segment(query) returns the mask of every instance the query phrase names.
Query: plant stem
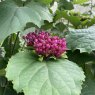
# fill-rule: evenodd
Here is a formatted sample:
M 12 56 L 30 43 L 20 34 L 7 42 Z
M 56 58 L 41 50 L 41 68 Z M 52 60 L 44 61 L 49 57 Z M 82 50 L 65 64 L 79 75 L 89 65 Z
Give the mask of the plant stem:
M 12 33 L 9 37 L 9 41 L 10 51 L 10 58 L 12 54 Z
M 14 44 L 12 49 L 12 45 L 12 37 L 13 35 L 10 36 L 10 50 L 13 49 L 12 50 L 11 53 L 11 57 L 13 55 L 16 44 L 18 39 L 19 33 L 18 31 Z M 5 86 L 3 95 L 5 95 L 7 88 L 9 84 L 9 81 L 7 81 L 6 86 Z
M 20 32 L 18 32 L 14 43 L 12 51 L 12 55 L 13 55 L 15 48 L 19 35 Z
M 3 95 L 5 95 L 7 89 L 7 85 L 4 90 L 4 91 Z
M 90 11 L 90 16 L 92 16 L 93 4 L 93 0 L 91 0 Z
M 8 80 L 6 83 L 6 87 L 5 85 L 3 95 L 5 95 L 7 88 L 9 84 Z
M 23 50 L 25 46 L 25 41 L 21 49 L 23 52 Z

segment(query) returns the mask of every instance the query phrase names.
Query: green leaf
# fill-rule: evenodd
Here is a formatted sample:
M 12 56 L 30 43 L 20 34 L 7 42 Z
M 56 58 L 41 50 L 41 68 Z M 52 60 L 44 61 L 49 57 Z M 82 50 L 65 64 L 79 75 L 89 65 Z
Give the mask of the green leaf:
M 59 8 L 59 9 L 72 10 L 74 8 L 72 2 L 69 2 L 72 0 L 67 1 L 69 0 L 59 0 L 58 4 Z
M 95 23 L 95 17 L 94 17 L 88 21 L 87 25 L 88 27 L 94 25 Z
M 48 21 L 45 21 L 43 26 L 41 28 L 45 30 L 48 30 L 52 28 L 53 26 L 53 22 L 49 23 Z
M 95 50 L 95 29 L 90 29 L 92 28 L 88 29 L 84 29 L 70 30 L 70 32 L 66 37 L 67 41 L 68 49 L 73 50 L 79 49 L 81 53 L 82 52 L 86 52 L 90 53 L 91 51 Z
M 3 92 L 3 95 L 19 95 L 16 93 L 17 92 L 12 89 L 8 87 L 7 87 L 5 92 Z
M 7 81 L 5 77 L 1 77 L 0 75 L 0 95 L 17 95 L 16 91 L 13 90 L 11 86 L 12 85 L 8 83 L 7 85 Z M 9 84 L 9 85 L 8 86 L 8 84 Z
M 35 55 L 31 53 L 33 52 L 26 51 L 22 52 L 20 52 L 14 56 L 9 60 L 9 63 L 6 69 L 6 76 L 8 79 L 9 80 L 13 82 L 14 88 L 18 92 L 19 92 L 23 91 L 25 95 L 80 95 L 82 87 L 81 88 L 82 83 L 83 82 L 85 77 L 83 72 L 81 68 L 79 67 L 74 63 L 65 59 L 54 60 L 42 61 L 44 62 L 37 61 L 37 56 L 33 56 Z
M 95 80 L 93 79 L 89 79 L 91 78 L 85 80 L 87 81 L 84 83 L 83 91 L 82 89 L 82 94 L 80 95 L 95 95 Z
M 0 76 L 0 95 L 3 95 L 5 85 L 6 81 L 5 78 Z
M 3 92 L 4 88 L 0 87 L 0 95 L 3 95 Z
M 67 20 L 76 28 L 81 24 L 81 20 L 80 22 L 81 18 L 79 16 L 75 16 L 71 15 L 66 11 L 58 11 L 57 10 L 56 15 L 54 19 L 55 21 L 60 19 L 61 18 L 65 18 Z
M 68 58 L 69 60 L 74 62 L 80 65 L 84 66 L 85 63 L 90 62 L 95 62 L 95 56 L 92 52 L 91 54 L 87 53 L 80 53 L 80 51 L 79 50 L 75 50 L 73 53 L 71 50 L 67 52 Z
M 0 72 L 0 76 L 5 76 L 5 72 L 6 74 L 5 69 L 1 69 Z
M 67 25 L 61 22 L 58 23 L 56 23 L 51 30 L 51 33 L 54 35 L 61 36 L 59 37 L 64 37 L 65 33 L 66 35 Z
M 55 29 L 59 31 L 59 32 L 63 32 L 64 30 L 65 28 L 66 30 L 66 25 L 61 22 L 60 22 L 55 25 Z
M 4 74 L 3 73 L 2 71 L 6 66 L 5 55 L 5 51 L 3 47 L 0 47 L 0 75 Z M 1 69 L 2 69 L 2 70 L 1 71 Z
M 2 76 L 0 76 L 0 87 L 5 87 L 7 82 L 6 78 Z
M 91 70 L 90 66 L 87 64 L 86 65 L 85 69 L 86 75 L 86 81 L 84 82 L 82 91 L 81 95 L 95 95 L 95 78 L 92 73 Z
M 44 4 L 49 4 L 54 0 L 33 0 Z
M 0 58 L 0 70 L 5 68 L 7 64 L 7 59 L 6 61 L 3 57 L 1 60 Z
M 20 37 L 19 36 L 17 37 L 18 34 L 12 33 L 14 34 L 12 34 L 5 39 L 2 45 L 4 48 L 6 52 L 5 56 L 9 58 L 13 55 L 19 51 L 20 47 Z M 15 48 L 14 46 L 15 44 Z
M 74 4 L 82 4 L 90 0 L 73 0 Z
M 5 1 L 0 3 L 0 41 L 4 40 L 6 37 L 12 33 L 16 33 L 17 32 L 23 30 L 26 25 L 26 23 L 31 22 L 38 26 L 39 27 L 41 27 L 42 23 L 43 25 L 44 20 L 48 20 L 50 23 L 52 20 L 52 16 L 49 11 L 47 7 L 36 2 L 31 1 L 31 2 L 28 3 L 24 6 L 19 6 L 18 4 L 11 0 L 6 1 L 8 0 Z
M 22 94 L 17 94 L 15 90 L 13 90 L 12 84 L 10 82 L 9 83 L 5 77 L 0 77 L 0 95 L 24 95 Z

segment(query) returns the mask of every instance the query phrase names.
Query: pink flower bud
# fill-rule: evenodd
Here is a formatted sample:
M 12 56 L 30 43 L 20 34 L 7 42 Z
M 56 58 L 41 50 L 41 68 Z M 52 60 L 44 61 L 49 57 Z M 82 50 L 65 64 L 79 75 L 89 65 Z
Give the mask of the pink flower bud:
M 60 38 L 57 36 L 53 36 L 53 38 L 50 34 L 50 33 L 43 31 L 39 32 L 37 29 L 37 31 L 28 33 L 25 37 L 24 35 L 23 38 L 27 44 L 27 46 L 32 46 L 38 55 L 42 55 L 47 57 L 48 56 L 52 56 L 52 55 L 58 58 L 61 57 L 62 53 L 63 53 L 67 50 L 66 43 L 66 39 L 64 38 Z

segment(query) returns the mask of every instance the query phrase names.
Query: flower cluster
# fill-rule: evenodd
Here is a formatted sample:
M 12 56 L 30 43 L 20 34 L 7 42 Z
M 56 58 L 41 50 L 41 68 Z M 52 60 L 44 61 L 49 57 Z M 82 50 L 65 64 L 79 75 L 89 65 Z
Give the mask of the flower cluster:
M 23 37 L 25 40 L 27 44 L 27 46 L 32 46 L 38 55 L 42 55 L 46 57 L 50 56 L 54 56 L 58 58 L 59 56 L 60 58 L 62 54 L 66 51 L 67 47 L 66 46 L 66 42 L 65 38 L 60 38 L 57 36 L 51 36 L 50 33 L 42 31 L 40 32 L 31 32 L 27 34 L 27 35 Z

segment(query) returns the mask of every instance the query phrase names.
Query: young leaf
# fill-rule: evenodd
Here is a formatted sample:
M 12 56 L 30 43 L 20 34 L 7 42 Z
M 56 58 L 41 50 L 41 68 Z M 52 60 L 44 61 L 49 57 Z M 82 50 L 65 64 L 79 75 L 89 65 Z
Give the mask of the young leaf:
M 8 0 L 5 1 L 0 3 L 0 41 L 4 40 L 6 37 L 12 33 L 15 33 L 19 31 L 23 30 L 26 25 L 26 23 L 31 22 L 38 26 L 39 27 L 41 27 L 42 23 L 43 25 L 43 20 L 48 20 L 50 23 L 52 20 L 52 16 L 49 11 L 47 7 L 46 6 L 42 6 L 42 5 L 36 2 L 34 2 L 32 1 L 23 6 L 19 6 L 16 2 L 15 4 L 15 1 L 10 0 L 6 1 Z
M 37 61 L 37 58 L 31 52 L 27 51 L 23 52 L 20 52 L 14 56 L 9 60 L 9 63 L 6 69 L 6 76 L 8 79 L 9 80 L 13 82 L 14 88 L 15 89 L 19 92 L 23 91 L 25 95 L 80 95 L 82 87 L 81 88 L 82 83 L 83 82 L 85 77 L 83 72 L 81 68 L 79 67 L 74 63 L 70 61 L 64 59 L 54 60 L 42 61 L 44 62 Z
M 67 13 L 69 12 L 66 11 L 57 11 L 54 19 L 55 21 L 61 19 L 61 18 L 65 18 L 67 20 L 76 28 L 81 24 L 81 20 L 80 22 L 81 18 L 80 17 L 71 15 Z
M 73 3 L 76 4 L 82 4 L 90 0 L 73 0 Z
M 58 5 L 59 9 L 72 10 L 74 8 L 72 2 L 71 1 L 73 0 L 59 0 Z
M 67 40 L 67 44 L 69 49 L 74 50 L 79 49 L 81 53 L 82 52 L 86 52 L 90 53 L 91 51 L 95 50 L 95 29 L 90 29 L 92 28 L 88 29 L 83 29 L 71 30 L 69 34 L 68 34 L 66 38 Z
M 44 4 L 49 4 L 54 0 L 33 0 Z

